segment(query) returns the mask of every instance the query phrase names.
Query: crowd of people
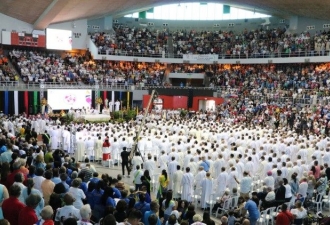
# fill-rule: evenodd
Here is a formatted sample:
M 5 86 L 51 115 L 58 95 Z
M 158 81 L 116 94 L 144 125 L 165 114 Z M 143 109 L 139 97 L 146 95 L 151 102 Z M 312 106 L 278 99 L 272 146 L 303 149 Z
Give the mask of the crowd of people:
M 74 55 L 69 53 L 63 58 L 57 55 L 49 53 L 41 53 L 30 51 L 12 50 L 9 54 L 14 66 L 15 66 L 20 75 L 22 80 L 27 83 L 35 83 L 46 82 L 62 84 L 86 84 L 90 85 L 99 84 L 104 84 L 112 86 L 138 84 L 142 83 L 148 85 L 161 85 L 166 67 L 160 63 L 139 63 L 115 61 L 103 61 L 91 60 L 88 54 L 82 55 Z
M 6 84 L 10 83 L 14 84 L 19 79 L 18 75 L 15 70 L 8 65 L 8 58 L 2 55 L 0 55 L 0 83 Z
M 98 47 L 101 54 L 123 55 L 137 55 L 153 57 L 164 57 L 168 52 L 167 40 L 169 36 L 173 38 L 173 46 L 175 57 L 182 57 L 183 54 L 218 54 L 220 58 L 261 58 L 297 56 L 324 56 L 330 49 L 329 31 L 318 31 L 313 35 L 305 31 L 300 33 L 292 34 L 286 32 L 286 28 L 281 28 L 271 29 L 259 28 L 252 30 L 245 29 L 240 32 L 216 30 L 218 31 L 211 31 L 179 30 L 170 32 L 166 29 L 162 30 L 152 29 L 146 27 L 138 28 L 125 25 L 117 25 L 112 34 L 102 33 L 95 33 L 91 34 L 91 38 Z
M 122 123 L 78 124 L 62 125 L 37 117 L 31 121 L 28 117 L 20 116 L 12 117 L 2 116 L 0 146 L 1 178 L 0 193 L 3 200 L 2 205 L 3 219 L 13 224 L 54 224 L 88 224 L 96 221 L 102 224 L 114 224 L 119 223 L 137 225 L 140 221 L 146 224 L 167 224 L 171 225 L 184 224 L 204 225 L 221 224 L 253 224 L 267 218 L 269 210 L 279 211 L 275 222 L 279 225 L 300 224 L 307 215 L 307 202 L 322 202 L 327 192 L 330 160 L 328 108 L 320 106 L 313 110 L 312 106 L 296 109 L 271 105 L 264 105 L 256 111 L 248 109 L 236 111 L 233 102 L 224 104 L 213 111 L 202 111 L 182 117 L 172 117 L 170 110 L 165 111 L 169 116 L 155 116 L 158 112 L 153 111 L 149 114 L 136 145 L 136 150 L 132 159 L 130 151 L 134 151 L 134 140 L 142 119 L 140 114 L 136 120 Z M 111 177 L 107 174 L 99 174 L 91 161 L 102 162 L 102 154 L 110 154 L 113 163 L 122 167 L 122 173 Z M 67 134 L 75 137 L 75 148 L 68 148 Z M 202 217 L 196 209 L 205 210 Z M 127 187 L 123 182 L 135 185 Z M 41 134 L 42 144 L 37 138 Z M 39 121 L 42 126 L 35 126 Z
M 107 34 L 103 32 L 90 34 L 93 41 L 98 47 L 100 54 L 122 55 L 150 56 L 148 57 L 161 57 L 167 50 L 167 40 L 169 33 L 166 29 L 160 31 L 158 30 L 153 30 L 145 27 L 141 28 L 131 28 L 127 26 L 121 25 L 117 25 L 114 29 L 114 34 Z

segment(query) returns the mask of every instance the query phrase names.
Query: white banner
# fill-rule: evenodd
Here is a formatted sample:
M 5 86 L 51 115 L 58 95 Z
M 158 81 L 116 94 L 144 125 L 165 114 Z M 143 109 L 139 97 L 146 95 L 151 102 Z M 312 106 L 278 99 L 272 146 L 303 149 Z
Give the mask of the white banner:
M 183 60 L 201 61 L 217 61 L 218 59 L 218 55 L 216 54 L 207 54 L 203 55 L 193 54 L 183 54 Z

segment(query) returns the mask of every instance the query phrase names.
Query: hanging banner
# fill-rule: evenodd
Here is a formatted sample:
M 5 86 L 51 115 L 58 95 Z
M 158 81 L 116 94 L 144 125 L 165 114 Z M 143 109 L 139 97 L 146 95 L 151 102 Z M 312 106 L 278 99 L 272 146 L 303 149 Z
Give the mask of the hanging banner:
M 203 55 L 195 54 L 183 54 L 183 60 L 192 61 L 217 61 L 218 59 L 218 55 L 216 54 L 207 54 Z

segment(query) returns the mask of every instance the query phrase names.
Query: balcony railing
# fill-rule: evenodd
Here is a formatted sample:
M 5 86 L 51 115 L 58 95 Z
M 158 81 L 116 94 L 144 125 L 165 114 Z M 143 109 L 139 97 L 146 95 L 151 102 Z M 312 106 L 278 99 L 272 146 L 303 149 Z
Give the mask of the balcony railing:
M 218 54 L 218 59 L 246 59 L 267 58 L 282 58 L 303 57 L 308 57 L 325 56 L 329 56 L 330 51 L 300 51 L 302 52 L 282 53 L 284 52 L 278 53 L 279 52 L 267 53 L 252 53 L 242 54 L 244 53 L 238 54 L 221 54 L 223 53 Z M 167 53 L 163 54 L 154 54 L 146 53 L 134 52 L 122 51 L 118 53 L 109 54 L 108 55 L 106 51 L 99 51 L 98 54 L 101 55 L 121 56 L 140 57 L 161 58 L 173 58 L 182 59 L 184 55 L 180 54 L 171 54 Z

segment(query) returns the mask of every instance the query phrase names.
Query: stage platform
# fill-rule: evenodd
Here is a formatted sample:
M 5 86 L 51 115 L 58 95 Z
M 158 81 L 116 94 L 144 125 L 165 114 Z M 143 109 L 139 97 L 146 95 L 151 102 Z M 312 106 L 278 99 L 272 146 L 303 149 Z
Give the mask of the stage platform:
M 89 114 L 87 115 L 81 115 L 81 118 L 82 116 L 85 120 L 90 121 L 109 121 L 111 117 L 109 116 L 111 115 L 101 114 Z

